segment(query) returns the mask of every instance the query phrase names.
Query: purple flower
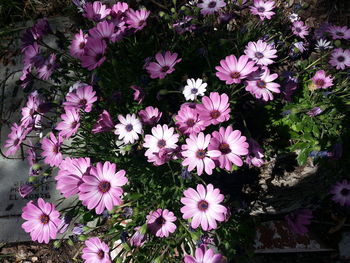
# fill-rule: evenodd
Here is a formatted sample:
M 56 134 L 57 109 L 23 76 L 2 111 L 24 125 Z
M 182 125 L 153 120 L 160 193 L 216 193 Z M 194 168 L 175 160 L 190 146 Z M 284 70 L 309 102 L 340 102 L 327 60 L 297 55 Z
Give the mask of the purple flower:
M 285 215 L 285 220 L 286 220 L 291 230 L 297 234 L 301 235 L 305 235 L 308 231 L 308 230 L 305 225 L 309 225 L 311 222 L 312 217 L 313 219 L 312 211 L 308 209 L 302 209 L 291 213 L 286 216 Z
M 27 183 L 25 184 L 20 186 L 18 190 L 21 197 L 24 198 L 34 190 L 34 188 L 31 183 Z
M 333 194 L 332 200 L 336 203 L 340 204 L 342 206 L 350 206 L 350 185 L 349 181 L 345 180 L 336 183 L 331 189 L 330 193 Z
M 306 114 L 310 116 L 310 117 L 314 117 L 321 114 L 323 111 L 320 107 L 314 107 L 313 109 L 309 110 Z
M 246 159 L 246 163 L 250 166 L 260 167 L 264 164 L 264 160 L 263 158 L 264 156 L 262 148 L 260 146 L 254 139 L 250 138 L 249 140 L 248 138 L 249 148 L 249 153 Z
M 132 237 L 131 237 L 129 241 L 131 246 L 137 247 L 141 247 L 146 241 L 145 233 L 141 233 L 143 232 L 140 226 L 134 228 L 135 232 Z
M 97 134 L 95 133 L 106 132 L 112 131 L 115 125 L 112 120 L 110 115 L 108 111 L 104 110 L 99 116 L 99 117 L 95 125 L 93 126 L 92 133 Z
M 98 22 L 100 21 L 109 15 L 111 10 L 109 9 L 99 1 L 96 1 L 92 3 L 86 3 L 84 7 L 85 14 L 83 14 L 83 16 L 91 20 L 95 20 L 93 21 Z
M 72 233 L 75 235 L 79 235 L 83 234 L 84 231 L 83 230 L 84 225 L 82 224 L 75 224 L 74 229 L 73 227 Z
M 143 99 L 145 98 L 145 94 L 144 89 L 138 86 L 132 85 L 134 86 L 130 86 L 130 88 L 134 90 L 134 92 L 133 97 L 136 102 L 138 102 L 138 104 L 142 103 Z
M 80 56 L 82 66 L 88 69 L 88 70 L 92 70 L 102 65 L 103 63 L 106 59 L 105 54 L 107 47 L 107 46 L 104 40 L 89 37 L 85 46 L 84 51 L 84 55 Z

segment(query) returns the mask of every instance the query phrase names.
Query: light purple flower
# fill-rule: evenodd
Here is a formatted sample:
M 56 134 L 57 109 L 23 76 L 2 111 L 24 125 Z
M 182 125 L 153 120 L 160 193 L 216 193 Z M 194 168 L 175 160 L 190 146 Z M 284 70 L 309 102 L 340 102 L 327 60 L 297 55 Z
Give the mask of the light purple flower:
M 163 209 L 159 208 L 155 211 L 152 211 L 146 216 L 147 226 L 150 232 L 157 237 L 168 237 L 170 233 L 174 233 L 177 227 L 176 226 L 173 222 L 177 221 L 175 216 L 173 212 L 172 212 L 167 209 Z
M 85 4 L 84 9 L 85 13 L 82 15 L 85 17 L 96 22 L 98 22 L 102 20 L 109 15 L 111 10 L 99 1 L 92 2 L 94 3 L 89 2 Z
M 158 123 L 162 115 L 162 112 L 159 111 L 159 109 L 151 106 L 147 106 L 144 110 L 141 110 L 138 114 L 141 119 L 142 123 L 145 125 L 153 126 Z
M 111 117 L 108 111 L 104 110 L 99 116 L 97 121 L 95 125 L 93 126 L 92 133 L 97 134 L 95 133 L 106 132 L 112 131 L 115 125 L 113 122 Z
M 109 248 L 106 243 L 103 242 L 98 238 L 96 236 L 85 241 L 85 246 L 82 252 L 83 252 L 82 257 L 84 259 L 84 263 L 111 263 L 110 257 L 109 254 Z
M 350 184 L 348 180 L 344 180 L 338 182 L 331 188 L 330 193 L 333 195 L 332 200 L 336 203 L 340 204 L 342 206 L 350 206 Z

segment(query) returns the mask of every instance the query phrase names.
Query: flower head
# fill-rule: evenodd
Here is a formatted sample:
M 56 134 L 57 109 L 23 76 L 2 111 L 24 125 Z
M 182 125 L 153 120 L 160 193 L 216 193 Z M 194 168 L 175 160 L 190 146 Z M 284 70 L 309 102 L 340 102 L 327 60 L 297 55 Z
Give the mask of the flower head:
M 24 198 L 34 190 L 34 188 L 32 184 L 31 183 L 28 183 L 21 185 L 18 190 L 19 193 L 22 198 Z
M 332 200 L 336 203 L 337 203 L 343 206 L 350 206 L 350 185 L 349 181 L 345 180 L 336 183 L 331 189 L 330 193 L 333 194 Z
M 350 67 L 350 49 L 343 50 L 342 48 L 337 48 L 332 51 L 331 57 L 329 63 L 333 66 L 337 68 L 335 69 L 340 69 L 344 70 L 346 67 Z
M 204 96 L 204 92 L 206 91 L 207 83 L 204 83 L 202 79 L 198 79 L 196 80 L 192 78 L 191 79 L 187 79 L 187 84 L 184 88 L 183 93 L 187 101 L 188 100 L 194 100 L 198 97 L 196 96 Z
M 96 95 L 95 97 L 96 92 L 94 91 L 93 90 L 92 86 L 87 85 L 83 85 L 70 92 L 66 95 L 66 100 L 63 104 L 66 108 L 81 109 L 85 111 L 86 112 L 90 112 L 92 108 L 93 103 L 98 100 L 97 99 Z
M 319 52 L 324 51 L 328 49 L 332 49 L 334 47 L 331 44 L 331 42 L 321 38 L 322 39 L 318 39 L 316 44 L 315 49 L 316 50 Z
M 263 151 L 259 144 L 254 139 L 250 138 L 248 141 L 249 145 L 249 153 L 246 159 L 246 163 L 251 166 L 260 167 L 264 164 L 264 160 L 263 158 L 264 156 Z
M 203 245 L 199 247 L 197 247 L 195 253 L 195 257 L 187 255 L 184 258 L 184 263 L 219 263 L 223 262 L 223 258 L 221 254 L 215 254 L 214 250 L 212 249 L 205 249 L 207 248 Z
M 258 65 L 264 65 L 266 66 L 275 62 L 271 59 L 278 57 L 275 55 L 277 51 L 273 46 L 261 40 L 256 41 L 258 42 L 250 42 L 248 43 L 244 52 L 250 58 Z
M 207 15 L 214 14 L 214 13 L 219 11 L 221 8 L 226 6 L 226 4 L 224 0 L 203 0 L 203 2 L 199 4 L 198 5 L 199 8 L 201 8 L 201 11 L 200 11 L 202 15 Z
M 95 38 L 89 37 L 88 36 L 87 42 L 84 48 L 84 53 L 80 58 L 82 66 L 88 69 L 88 70 L 92 70 L 102 65 L 103 63 L 106 59 L 105 54 L 107 47 L 106 42 L 103 40 Z
M 139 103 L 138 104 L 142 103 L 142 102 L 145 97 L 145 93 L 144 89 L 141 88 L 141 87 L 133 85 L 134 86 L 130 86 L 130 88 L 134 90 L 134 92 L 133 96 L 135 101 Z
M 39 107 L 43 102 L 43 101 L 39 96 L 38 91 L 33 91 L 35 92 L 30 93 L 27 100 L 26 106 L 22 108 L 21 112 L 22 114 L 21 122 L 21 126 L 26 127 L 33 125 L 37 125 L 39 124 L 41 119 L 41 115 L 37 113 L 40 111 Z
M 147 9 L 136 10 L 136 11 L 130 8 L 126 12 L 127 19 L 126 20 L 127 25 L 128 23 L 129 28 L 135 29 L 137 31 L 141 30 L 147 25 L 146 21 L 149 15 L 150 15 L 150 11 L 145 10 Z
M 80 115 L 76 108 L 65 108 L 65 113 L 61 115 L 61 117 L 62 121 L 58 123 L 58 124 L 55 129 L 60 131 L 58 134 L 64 138 L 69 138 L 76 133 L 80 125 Z
M 293 34 L 302 38 L 305 38 L 305 36 L 309 35 L 309 27 L 305 25 L 303 21 L 295 21 L 297 22 L 293 22 L 292 30 Z
M 59 166 L 63 159 L 62 154 L 60 151 L 60 148 L 63 142 L 63 139 L 59 134 L 56 139 L 55 135 L 51 132 L 48 137 L 43 138 L 41 144 L 41 149 L 44 151 L 40 154 L 44 159 L 44 163 L 48 164 L 52 167 L 53 166 Z
M 183 104 L 175 117 L 176 120 L 176 124 L 182 133 L 187 135 L 192 134 L 192 133 L 197 134 L 205 129 L 205 125 L 204 121 L 199 118 L 199 116 L 198 112 L 195 108 L 191 108 L 188 104 Z
M 313 84 L 315 85 L 317 89 L 325 89 L 330 87 L 333 86 L 333 78 L 329 76 L 327 76 L 325 71 L 323 70 L 318 70 L 315 74 L 313 78 L 312 79 Z
M 271 19 L 275 12 L 271 11 L 274 9 L 275 5 L 275 1 L 255 0 L 254 1 L 253 6 L 250 6 L 250 10 L 253 15 L 258 15 L 260 18 L 260 20 L 269 19 Z
M 170 51 L 166 51 L 164 55 L 161 53 L 157 53 L 155 56 L 157 62 L 150 62 L 146 67 L 146 69 L 150 75 L 151 78 L 153 79 L 157 78 L 162 79 L 167 75 L 172 73 L 175 69 L 174 66 L 181 61 L 181 58 L 177 59 L 178 55 L 177 53 L 173 53 L 173 55 Z
M 8 134 L 8 138 L 5 143 L 4 147 L 7 148 L 8 148 L 6 152 L 6 156 L 10 156 L 15 154 L 18 150 L 20 147 L 20 146 L 25 139 L 29 131 L 29 130 L 24 127 L 20 125 L 20 126 L 15 123 L 13 123 L 11 128 L 11 132 Z
M 291 13 L 288 17 L 289 19 L 292 23 L 297 21 L 301 19 L 300 18 L 299 15 L 295 13 Z
M 144 109 L 145 110 L 141 110 L 138 114 L 140 117 L 143 124 L 146 125 L 152 126 L 156 124 L 160 119 L 162 115 L 162 112 L 159 111 L 159 109 L 151 106 L 149 106 Z
M 79 33 L 75 34 L 74 38 L 70 46 L 70 54 L 74 57 L 79 59 L 80 58 L 84 55 L 85 46 L 87 42 L 88 36 L 86 33 L 85 35 L 81 29 L 80 29 Z
M 107 132 L 112 131 L 115 125 L 113 122 L 111 117 L 108 111 L 104 110 L 99 116 L 97 121 L 93 127 L 92 132 L 94 134 L 102 132 Z
M 140 226 L 134 228 L 135 232 L 134 233 L 130 239 L 129 241 L 131 246 L 136 247 L 141 247 L 146 242 L 146 238 L 145 233 L 142 233 L 141 228 Z
M 313 218 L 312 211 L 308 209 L 303 209 L 296 211 L 285 216 L 285 220 L 286 220 L 291 230 L 297 234 L 301 235 L 305 235 L 308 231 L 308 230 L 305 225 L 309 225 L 311 222 L 310 220 Z
M 109 15 L 111 10 L 99 1 L 94 1 L 93 3 L 89 2 L 84 5 L 84 9 L 85 13 L 82 15 L 85 17 L 96 22 L 98 22 L 102 20 Z
M 83 258 L 85 263 L 109 263 L 113 262 L 110 259 L 109 252 L 109 248 L 106 243 L 103 242 L 98 238 L 96 236 L 85 241 L 85 246 L 82 252 L 83 252 L 82 257 Z
M 140 121 L 136 116 L 135 114 L 129 115 L 131 114 L 127 114 L 126 117 L 121 116 L 123 115 L 118 115 L 118 120 L 121 122 L 115 126 L 116 129 L 114 134 L 119 135 L 118 140 L 124 139 L 123 140 L 125 144 L 132 143 L 139 139 L 139 135 L 137 134 L 141 134 L 143 132 L 142 127 L 142 125 Z
M 159 208 L 155 211 L 151 211 L 146 217 L 147 221 L 147 226 L 151 233 L 158 237 L 168 237 L 170 233 L 174 233 L 176 229 L 176 225 L 172 222 L 176 222 L 176 218 L 173 213 L 167 209 L 163 209 Z
M 350 39 L 350 28 L 349 28 L 346 26 L 340 27 L 342 26 L 336 26 L 333 25 L 329 26 L 327 31 L 330 33 L 333 39 L 334 40 L 339 39 L 343 39 L 347 40 Z
M 109 41 L 114 43 L 116 40 L 115 26 L 113 23 L 106 21 L 102 21 L 104 22 L 99 22 L 95 27 L 89 30 L 89 33 L 92 38 L 97 39 L 103 40 L 107 42 L 108 43 Z
M 38 76 L 40 79 L 47 80 L 52 75 L 54 71 L 58 66 L 56 62 L 56 54 L 52 53 L 46 60 L 44 60 L 42 64 L 37 68 Z

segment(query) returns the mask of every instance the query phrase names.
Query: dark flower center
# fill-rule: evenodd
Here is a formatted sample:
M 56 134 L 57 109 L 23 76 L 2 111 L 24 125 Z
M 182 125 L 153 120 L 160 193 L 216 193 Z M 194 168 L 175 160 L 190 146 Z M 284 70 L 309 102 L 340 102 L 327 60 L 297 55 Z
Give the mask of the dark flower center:
M 141 27 L 145 24 L 145 20 L 141 20 L 138 22 L 138 26 Z
M 266 88 L 266 82 L 262 80 L 258 80 L 256 83 L 258 87 L 262 89 L 265 88 Z
M 316 85 L 322 87 L 325 83 L 323 79 L 317 79 L 315 82 Z
M 340 37 L 344 36 L 344 33 L 342 32 L 336 32 L 337 37 L 338 36 L 342 36 Z
M 198 91 L 198 89 L 196 88 L 192 88 L 191 91 L 192 94 L 196 94 Z
M 85 42 L 81 42 L 79 45 L 80 50 L 81 49 L 84 49 L 85 45 Z
M 345 188 L 343 189 L 342 189 L 340 193 L 342 194 L 340 195 L 347 196 L 348 195 L 350 191 L 348 191 L 350 190 Z
M 111 187 L 111 184 L 110 183 L 106 181 L 103 181 L 99 183 L 98 188 L 100 192 L 105 193 L 109 191 Z
M 263 13 L 265 10 L 265 8 L 263 7 L 258 7 L 257 10 L 258 12 Z
M 160 148 L 164 148 L 166 145 L 166 141 L 162 139 L 158 141 L 157 146 Z
M 79 122 L 75 121 L 71 123 L 71 128 L 74 129 L 75 129 L 78 124 L 78 123 Z
M 303 30 L 302 29 L 298 27 L 294 30 L 298 33 L 299 33 Z
M 50 217 L 48 215 L 44 214 L 43 213 L 40 217 L 40 222 L 43 224 L 48 224 L 50 219 Z
M 58 154 L 59 153 L 59 149 L 58 145 L 54 145 L 52 149 L 53 153 Z
M 79 101 L 79 105 L 84 106 L 87 104 L 87 100 L 86 99 L 82 99 Z
M 344 56 L 340 56 L 337 58 L 338 62 L 344 62 L 345 61 L 345 57 Z
M 260 59 L 264 57 L 263 53 L 259 52 L 256 52 L 255 55 L 256 58 Z
M 229 144 L 225 143 L 221 143 L 219 146 L 219 151 L 220 149 L 221 153 L 226 154 L 230 153 L 231 151 Z
M 194 119 L 188 119 L 186 122 L 187 126 L 192 127 L 193 127 L 195 123 Z
M 206 155 L 206 151 L 204 150 L 198 150 L 196 153 L 196 157 L 199 159 L 204 159 Z
M 104 254 L 105 254 L 103 250 L 99 250 L 97 254 L 97 255 L 99 259 L 103 259 L 104 258 Z
M 166 220 L 161 216 L 159 217 L 155 220 L 155 222 L 156 224 L 162 226 L 160 225 L 164 225 L 166 222 Z
M 215 2 L 217 1 L 211 1 L 208 5 L 209 8 L 215 8 L 217 3 Z
M 133 130 L 133 125 L 131 124 L 129 124 L 125 126 L 125 130 L 128 132 L 129 132 Z
M 234 79 L 236 79 L 240 78 L 240 73 L 238 72 L 234 72 L 230 74 L 230 77 Z
M 211 112 L 210 115 L 213 119 L 218 119 L 216 118 L 220 117 L 221 113 L 219 112 L 221 111 L 215 110 Z
M 202 200 L 200 201 L 199 201 L 197 206 L 200 211 L 206 211 L 208 209 L 209 205 L 207 201 L 203 200 Z
M 103 58 L 103 54 L 96 54 L 95 59 L 96 62 L 98 62 Z
M 161 68 L 161 72 L 166 72 L 171 68 L 168 66 L 164 66 Z
M 20 141 L 18 138 L 16 138 L 13 143 L 13 145 L 18 145 Z

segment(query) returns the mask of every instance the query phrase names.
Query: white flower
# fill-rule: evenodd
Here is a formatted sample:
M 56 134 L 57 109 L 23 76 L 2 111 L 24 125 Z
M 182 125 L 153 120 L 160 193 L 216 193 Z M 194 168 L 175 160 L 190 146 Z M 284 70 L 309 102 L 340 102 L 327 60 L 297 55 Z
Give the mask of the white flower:
M 301 42 L 297 42 L 293 44 L 302 54 L 305 50 L 306 52 L 306 47 L 305 43 Z
M 121 122 L 115 126 L 116 129 L 114 133 L 119 136 L 118 138 L 119 140 L 123 139 L 124 144 L 133 143 L 139 139 L 139 135 L 137 135 L 143 133 L 142 129 L 142 125 L 140 121 L 136 116 L 135 114 L 129 115 L 131 114 L 127 114 L 125 118 L 121 115 L 118 115 L 118 120 Z
M 289 19 L 292 23 L 299 20 L 301 18 L 297 15 L 299 14 L 293 13 L 291 13 L 288 18 L 289 18 Z
M 183 93 L 187 101 L 188 100 L 194 100 L 198 97 L 196 96 L 204 96 L 204 92 L 206 91 L 207 83 L 203 83 L 203 81 L 202 79 L 198 79 L 196 80 L 192 78 L 187 80 L 187 84 L 184 88 Z
M 319 51 L 323 51 L 327 49 L 331 49 L 334 47 L 331 44 L 331 42 L 326 40 L 327 39 L 320 39 L 316 41 L 318 42 L 317 43 L 315 49 L 315 50 Z

